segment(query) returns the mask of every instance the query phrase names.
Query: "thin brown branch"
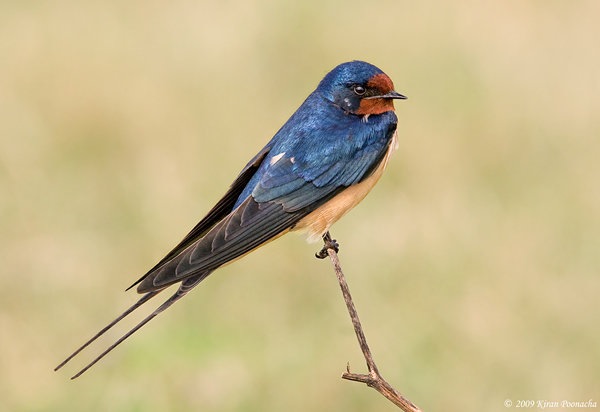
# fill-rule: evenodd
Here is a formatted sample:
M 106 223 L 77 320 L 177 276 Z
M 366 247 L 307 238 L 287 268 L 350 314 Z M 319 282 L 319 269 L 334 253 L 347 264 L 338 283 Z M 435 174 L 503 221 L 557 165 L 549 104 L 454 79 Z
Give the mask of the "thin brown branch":
M 419 408 L 397 391 L 381 376 L 375 363 L 366 339 L 343 272 L 340 263 L 337 253 L 338 246 L 327 231 L 323 238 L 325 243 L 322 252 L 326 251 L 332 262 L 353 326 L 366 362 L 369 374 L 359 374 L 351 373 L 348 364 L 346 372 L 343 373 L 342 378 L 353 381 L 362 382 L 375 389 L 386 398 L 405 412 L 422 412 Z M 319 257 L 324 255 L 324 253 L 316 255 Z

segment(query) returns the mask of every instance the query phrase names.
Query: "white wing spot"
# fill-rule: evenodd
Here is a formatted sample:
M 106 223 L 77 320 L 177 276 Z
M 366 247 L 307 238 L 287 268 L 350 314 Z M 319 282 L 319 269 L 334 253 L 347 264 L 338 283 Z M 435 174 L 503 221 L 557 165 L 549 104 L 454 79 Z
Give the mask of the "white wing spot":
M 274 164 L 282 158 L 285 154 L 285 152 L 283 152 L 281 153 L 276 155 L 272 157 L 269 163 L 272 165 Z
M 290 159 L 291 163 L 295 163 L 295 157 L 291 157 Z

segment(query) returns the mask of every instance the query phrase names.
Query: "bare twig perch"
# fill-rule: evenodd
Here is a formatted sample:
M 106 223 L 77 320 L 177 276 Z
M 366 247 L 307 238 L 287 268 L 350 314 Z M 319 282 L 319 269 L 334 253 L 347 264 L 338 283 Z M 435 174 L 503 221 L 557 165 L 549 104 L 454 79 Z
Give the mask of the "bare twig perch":
M 358 341 L 366 362 L 369 374 L 359 374 L 351 373 L 348 364 L 346 372 L 343 373 L 342 378 L 367 384 L 367 386 L 372 387 L 405 412 L 421 412 L 421 410 L 409 400 L 404 397 L 389 384 L 381 376 L 375 363 L 368 345 L 355 307 L 337 255 L 338 245 L 331 237 L 328 231 L 323 237 L 324 241 L 324 246 L 322 250 L 315 255 L 319 258 L 330 257 L 341 288 L 346 305 L 353 324 Z

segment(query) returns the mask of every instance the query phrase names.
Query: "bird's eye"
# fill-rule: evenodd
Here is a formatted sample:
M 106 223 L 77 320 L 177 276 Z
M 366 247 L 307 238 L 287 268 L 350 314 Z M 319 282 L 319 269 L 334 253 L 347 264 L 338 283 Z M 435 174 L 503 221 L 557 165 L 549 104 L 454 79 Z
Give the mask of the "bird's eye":
M 353 90 L 355 94 L 360 96 L 365 94 L 366 90 L 365 88 L 359 85 L 355 85 L 353 88 Z

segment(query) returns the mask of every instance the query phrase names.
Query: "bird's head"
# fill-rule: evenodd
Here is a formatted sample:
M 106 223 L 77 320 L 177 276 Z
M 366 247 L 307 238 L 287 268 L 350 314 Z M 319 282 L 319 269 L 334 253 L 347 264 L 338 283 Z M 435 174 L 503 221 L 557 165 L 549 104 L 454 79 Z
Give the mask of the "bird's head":
M 394 110 L 393 99 L 406 99 L 406 97 L 395 91 L 392 80 L 382 71 L 377 67 L 362 61 L 353 61 L 338 65 L 324 77 L 317 89 L 325 98 L 347 112 L 358 115 L 375 115 Z

